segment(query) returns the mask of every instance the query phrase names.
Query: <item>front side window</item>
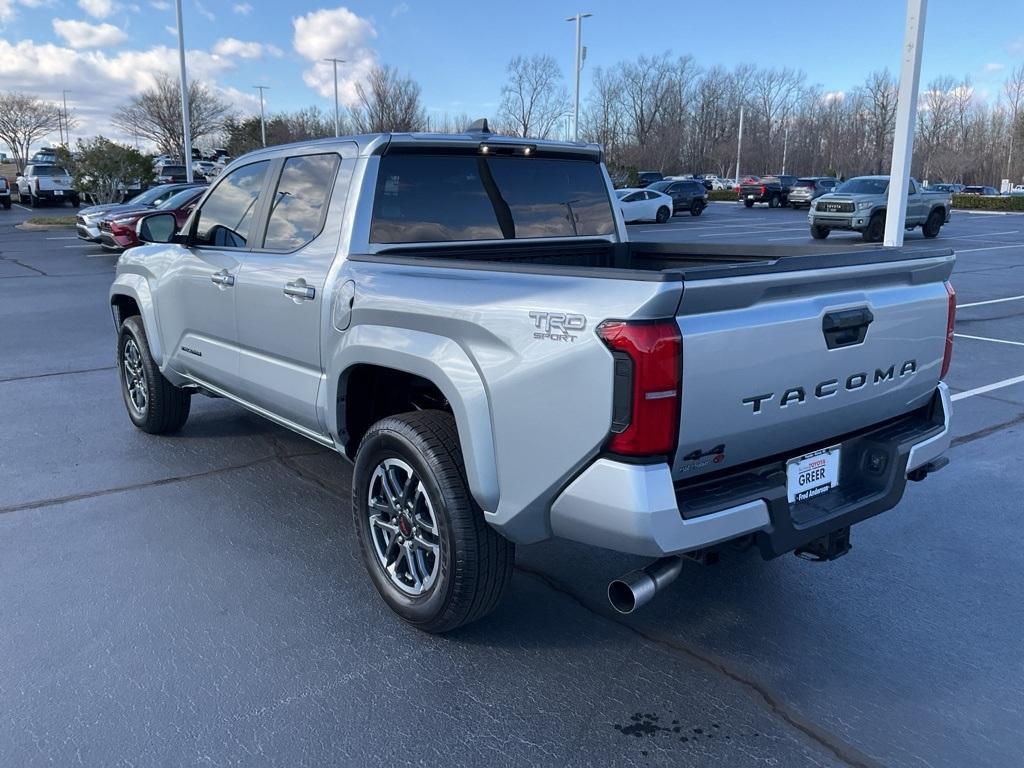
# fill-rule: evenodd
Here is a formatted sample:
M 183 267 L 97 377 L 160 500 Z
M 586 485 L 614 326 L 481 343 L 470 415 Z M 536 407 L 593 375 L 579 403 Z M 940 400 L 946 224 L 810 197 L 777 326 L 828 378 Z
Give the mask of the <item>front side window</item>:
M 615 221 L 600 164 L 596 161 L 559 158 L 454 154 L 444 155 L 394 153 L 381 157 L 375 193 L 370 236 L 372 243 L 386 244 L 608 235 L 614 232 Z
M 246 246 L 259 197 L 262 191 L 270 161 L 261 161 L 237 169 L 225 176 L 209 195 L 196 215 L 195 244 L 201 246 L 241 248 Z
M 324 216 L 340 160 L 339 155 L 331 153 L 293 157 L 286 161 L 274 196 L 263 248 L 274 250 L 294 250 L 312 241 L 321 232 Z

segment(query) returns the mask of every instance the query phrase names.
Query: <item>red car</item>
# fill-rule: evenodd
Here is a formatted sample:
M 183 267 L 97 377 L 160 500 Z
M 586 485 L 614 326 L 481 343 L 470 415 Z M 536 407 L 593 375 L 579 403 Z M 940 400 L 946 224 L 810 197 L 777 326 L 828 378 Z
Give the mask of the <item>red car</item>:
M 119 211 L 99 221 L 100 245 L 109 250 L 120 251 L 138 245 L 139 241 L 136 234 L 136 224 L 141 217 L 156 210 L 173 213 L 178 227 L 182 227 L 201 195 L 206 191 L 206 187 L 189 187 L 175 194 L 154 209 L 150 207 L 142 207 L 138 210 Z

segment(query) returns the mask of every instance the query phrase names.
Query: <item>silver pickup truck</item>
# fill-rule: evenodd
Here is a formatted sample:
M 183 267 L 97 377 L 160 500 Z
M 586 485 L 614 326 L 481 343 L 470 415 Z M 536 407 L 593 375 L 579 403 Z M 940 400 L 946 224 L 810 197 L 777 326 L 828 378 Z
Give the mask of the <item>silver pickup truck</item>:
M 861 232 L 863 241 L 877 243 L 883 240 L 885 227 L 889 180 L 889 176 L 863 176 L 849 179 L 838 186 L 835 191 L 821 196 L 812 202 L 809 209 L 808 220 L 812 237 L 819 240 L 827 238 L 832 229 Z M 927 190 L 914 179 L 910 179 L 905 222 L 907 231 L 920 226 L 924 237 L 933 238 L 938 235 L 942 226 L 950 220 L 952 204 L 950 193 Z
M 948 281 L 955 258 L 948 249 L 838 251 L 822 254 L 820 249 L 629 242 L 598 146 L 497 137 L 478 126 L 463 135 L 384 134 L 317 141 L 256 151 L 233 162 L 209 189 L 179 232 L 170 213 L 149 213 L 136 227 L 143 245 L 121 255 L 110 292 L 121 389 L 129 417 L 139 429 L 159 435 L 183 428 L 194 393 L 224 397 L 353 460 L 353 527 L 370 577 L 385 601 L 405 620 L 426 631 L 445 632 L 494 609 L 511 578 L 515 546 L 559 537 L 657 560 L 611 584 L 608 595 L 619 610 L 632 611 L 679 574 L 683 556 L 710 562 L 721 548 L 756 547 L 766 559 L 792 551 L 814 560 L 830 560 L 848 552 L 850 526 L 898 504 L 907 483 L 942 467 L 949 440 L 950 399 L 943 379 L 951 358 L 954 297 Z

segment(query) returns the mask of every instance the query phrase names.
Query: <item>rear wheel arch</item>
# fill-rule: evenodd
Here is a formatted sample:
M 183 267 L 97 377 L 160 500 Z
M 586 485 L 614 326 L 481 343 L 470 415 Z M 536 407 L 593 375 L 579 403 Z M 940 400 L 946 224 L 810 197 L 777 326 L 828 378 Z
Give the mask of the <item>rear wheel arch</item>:
M 464 350 L 449 339 L 424 332 L 360 325 L 347 332 L 346 344 L 326 363 L 331 373 L 327 380 L 326 404 L 328 422 L 346 456 L 354 458 L 364 432 L 378 420 L 402 411 L 384 413 L 405 403 L 404 411 L 428 408 L 453 413 L 461 446 L 469 488 L 478 504 L 491 513 L 497 508 L 499 493 L 496 458 L 488 396 L 479 372 Z M 368 381 L 394 385 L 400 395 L 384 397 L 383 408 L 369 408 L 370 414 L 351 417 L 367 407 L 362 396 Z M 403 344 L 393 336 L 396 332 L 406 337 Z

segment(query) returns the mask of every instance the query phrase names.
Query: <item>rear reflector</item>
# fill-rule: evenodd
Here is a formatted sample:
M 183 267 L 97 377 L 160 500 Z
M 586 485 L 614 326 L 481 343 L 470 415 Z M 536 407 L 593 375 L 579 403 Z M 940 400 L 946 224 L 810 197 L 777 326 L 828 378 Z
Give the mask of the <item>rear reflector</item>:
M 948 310 L 946 336 L 944 354 L 940 375 L 940 379 L 944 379 L 948 373 L 951 363 L 953 349 L 956 307 L 956 293 L 954 287 L 950 282 L 946 281 L 945 286 L 948 296 Z
M 597 328 L 598 335 L 611 350 L 614 358 L 614 389 L 611 434 L 607 448 L 610 452 L 631 456 L 647 456 L 669 454 L 675 450 L 678 432 L 681 394 L 681 338 L 676 320 L 655 321 L 606 321 Z

